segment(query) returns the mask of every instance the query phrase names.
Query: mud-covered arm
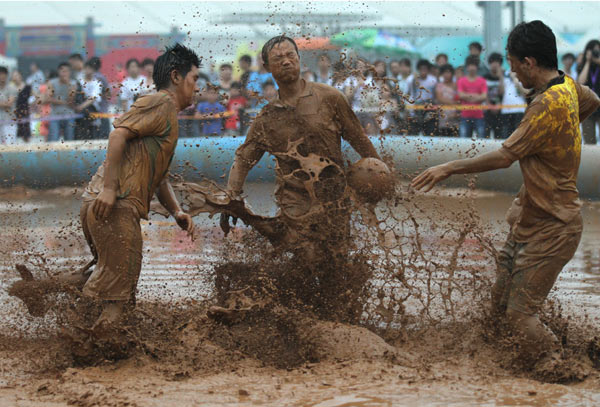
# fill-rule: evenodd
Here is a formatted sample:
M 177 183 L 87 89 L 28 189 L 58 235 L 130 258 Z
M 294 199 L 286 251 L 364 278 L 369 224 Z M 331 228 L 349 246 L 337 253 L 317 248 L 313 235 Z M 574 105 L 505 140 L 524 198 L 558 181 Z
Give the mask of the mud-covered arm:
M 589 87 L 576 83 L 579 105 L 579 116 L 580 122 L 584 121 L 587 118 L 597 110 L 600 106 L 600 99 L 596 93 L 592 91 Z
M 166 175 L 159 185 L 156 191 L 156 195 L 159 201 L 175 219 L 180 228 L 186 231 L 193 241 L 195 237 L 194 232 L 194 224 L 191 216 L 182 210 L 176 197 L 173 189 Z
M 263 156 L 265 151 L 260 142 L 260 138 L 264 136 L 264 129 L 257 117 L 251 127 L 244 143 L 238 147 L 236 151 L 234 161 L 230 170 L 228 179 L 227 190 L 235 196 L 241 195 L 243 191 L 243 186 L 246 178 L 249 172 Z
M 342 131 L 342 136 L 362 158 L 372 157 L 375 158 L 380 159 L 378 154 L 373 145 L 364 131 L 358 119 L 347 101 L 341 93 L 336 96 L 336 118 L 340 123 Z

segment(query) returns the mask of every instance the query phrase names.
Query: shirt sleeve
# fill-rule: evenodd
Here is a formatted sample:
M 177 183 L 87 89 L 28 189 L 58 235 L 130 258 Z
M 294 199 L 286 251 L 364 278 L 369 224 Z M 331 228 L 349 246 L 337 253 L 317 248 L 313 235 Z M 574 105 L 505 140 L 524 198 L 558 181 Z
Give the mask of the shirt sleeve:
M 501 152 L 513 160 L 518 160 L 524 157 L 535 154 L 542 149 L 549 135 L 553 133 L 553 129 L 555 125 L 552 120 L 552 115 L 544 102 L 534 100 L 525 111 L 525 114 L 518 127 L 506 141 L 502 145 Z
M 172 103 L 164 102 L 154 107 L 150 108 L 142 106 L 136 102 L 128 112 L 116 119 L 113 125 L 116 128 L 122 127 L 128 129 L 138 137 L 144 137 L 155 136 L 164 137 L 168 136 L 177 119 L 175 108 Z
M 578 96 L 579 108 L 579 116 L 580 122 L 584 121 L 587 118 L 593 113 L 600 107 L 600 99 L 596 93 L 592 91 L 589 87 L 580 84 L 574 81 L 576 88 Z
M 363 158 L 369 157 L 380 158 L 374 147 L 364 131 L 358 119 L 344 96 L 340 93 L 336 91 L 336 117 L 340 124 L 342 131 L 342 138 L 349 142 L 353 149 Z

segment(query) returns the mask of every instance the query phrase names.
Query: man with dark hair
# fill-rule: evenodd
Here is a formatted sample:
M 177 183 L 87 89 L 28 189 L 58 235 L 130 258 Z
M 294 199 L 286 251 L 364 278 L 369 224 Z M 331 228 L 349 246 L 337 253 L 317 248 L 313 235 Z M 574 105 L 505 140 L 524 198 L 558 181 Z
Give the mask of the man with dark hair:
M 140 96 L 151 93 L 146 85 L 146 81 L 145 76 L 141 75 L 139 62 L 136 58 L 132 58 L 127 61 L 125 66 L 128 76 L 122 81 L 119 97 L 121 101 L 121 108 L 124 113 L 129 110 L 135 101 Z
M 435 60 L 435 64 L 440 70 L 441 72 L 441 67 L 448 64 L 448 58 L 447 54 L 443 53 L 439 53 L 441 54 L 436 55 Z
M 94 78 L 100 82 L 102 89 L 101 99 L 98 105 L 98 113 L 108 113 L 109 101 L 111 97 L 111 92 L 109 83 L 106 77 L 100 71 L 102 65 L 99 57 L 94 56 L 88 61 L 90 65 L 94 70 Z M 108 138 L 110 131 L 110 122 L 109 118 L 100 118 L 100 124 L 97 135 L 99 139 L 104 139 Z
M 435 95 L 435 89 L 437 82 L 437 78 L 430 73 L 431 68 L 431 64 L 428 60 L 422 59 L 417 62 L 416 69 L 417 71 L 415 76 L 412 76 L 408 86 L 411 100 L 413 100 L 415 105 L 424 106 L 433 103 Z M 433 136 L 437 130 L 436 113 L 430 110 L 419 109 L 417 110 L 410 110 L 409 119 L 409 131 L 411 135 L 417 135 L 421 133 L 426 136 Z
M 252 56 L 245 54 L 239 58 L 238 63 L 239 67 L 241 71 L 240 81 L 244 90 L 246 89 L 251 71 L 252 63 Z
M 577 75 L 576 70 L 574 66 L 576 59 L 574 54 L 570 53 L 567 53 L 562 56 L 561 61 L 563 65 L 563 72 L 568 75 L 574 78 L 575 79 L 577 79 Z
M 468 45 L 469 52 L 469 56 L 473 56 L 477 58 L 479 67 L 478 70 L 478 75 L 482 77 L 489 73 L 489 72 L 486 66 L 481 60 L 481 56 L 483 48 L 481 44 L 478 42 L 473 42 Z
M 231 196 L 241 198 L 246 176 L 267 151 L 277 159 L 276 176 L 278 187 L 275 195 L 280 211 L 278 218 L 289 236 L 301 237 L 302 247 L 292 248 L 300 251 L 306 260 L 334 258 L 324 255 L 345 247 L 350 215 L 348 198 L 345 193 L 344 163 L 341 148 L 341 139 L 346 140 L 363 157 L 379 157 L 343 94 L 328 85 L 306 81 L 300 77 L 300 59 L 295 41 L 283 35 L 272 38 L 264 45 L 262 51 L 265 69 L 271 73 L 279 85 L 279 96 L 264 107 L 254 121 L 244 142 L 236 151 L 235 159 L 230 171 L 227 188 Z M 320 170 L 319 166 L 328 168 L 327 175 L 321 171 L 319 184 L 310 176 L 309 171 L 316 175 Z M 229 229 L 229 216 L 222 215 L 221 225 L 226 234 Z M 324 184 L 328 185 L 327 192 L 318 188 Z
M 127 305 L 133 303 L 142 262 L 142 236 L 139 222 L 141 218 L 147 219 L 151 198 L 155 193 L 160 202 L 175 219 L 178 225 L 193 237 L 194 227 L 191 217 L 181 210 L 168 179 L 168 172 L 178 138 L 177 113 L 192 103 L 198 78 L 199 58 L 193 51 L 177 43 L 168 49 L 157 59 L 154 77 L 158 92 L 137 99 L 130 110 L 116 120 L 108 142 L 106 159 L 92 178 L 83 195 L 84 202 L 80 213 L 83 232 L 93 254 L 95 267 L 93 272 L 76 275 L 83 286 L 83 293 L 103 302 L 103 311 L 92 329 L 99 329 L 118 322 Z
M 482 77 L 478 76 L 478 69 L 479 61 L 478 57 L 472 55 L 466 58 L 465 67 L 467 75 L 461 78 L 457 82 L 457 92 L 459 101 L 464 105 L 470 108 L 461 111 L 461 118 L 459 130 L 460 137 L 465 138 L 471 138 L 474 130 L 479 138 L 485 137 L 485 126 L 483 110 L 476 110 L 470 107 L 483 104 L 487 97 L 487 86 L 486 81 Z
M 233 76 L 233 68 L 231 64 L 225 63 L 220 65 L 219 70 L 218 85 L 220 89 L 223 96 L 226 97 L 234 81 Z
M 487 104 L 490 106 L 500 105 L 502 101 L 502 97 L 504 92 L 504 72 L 502 68 L 503 58 L 501 54 L 497 53 L 492 53 L 488 58 L 489 71 L 483 78 L 485 79 L 487 87 Z M 502 136 L 502 123 L 500 119 L 500 109 L 489 109 L 484 112 L 485 130 L 485 138 L 490 138 L 493 131 L 494 139 L 500 139 Z
M 71 72 L 74 79 L 78 82 L 80 82 L 85 73 L 83 72 L 84 66 L 84 60 L 81 54 L 77 53 L 73 53 L 68 58 L 68 62 L 71 68 Z
M 511 67 L 524 87 L 531 90 L 527 97 L 528 106 L 523 119 L 516 131 L 505 141 L 499 150 L 468 159 L 453 161 L 428 169 L 413 180 L 412 187 L 428 191 L 436 184 L 454 174 L 475 173 L 508 167 L 518 159 L 525 182 L 507 215 L 511 229 L 506 243 L 499 255 L 496 282 L 492 289 L 492 311 L 497 318 L 505 318 L 519 343 L 524 359 L 536 364 L 536 370 L 542 377 L 552 380 L 571 380 L 577 378 L 568 372 L 569 364 L 557 369 L 556 363 L 561 360 L 561 343 L 552 332 L 538 319 L 537 314 L 565 264 L 573 257 L 579 242 L 582 230 L 581 204 L 576 185 L 581 152 L 580 123 L 600 106 L 600 99 L 588 88 L 579 84 L 557 69 L 556 41 L 552 30 L 540 20 L 517 25 L 508 36 L 507 55 Z
M 75 104 L 75 97 L 77 90 L 77 84 L 75 80 L 71 78 L 71 71 L 70 64 L 66 62 L 61 62 L 58 67 L 58 77 L 50 80 L 48 86 L 46 101 L 51 105 L 51 116 L 61 116 L 60 120 L 51 120 L 49 124 L 48 141 L 59 141 L 61 128 L 64 133 L 63 137 L 65 141 L 71 141 L 75 139 L 75 120 L 72 116 L 75 114 L 73 107 Z
M 331 59 L 328 54 L 324 53 L 319 56 L 317 66 L 318 64 L 318 70 L 315 78 L 315 82 L 322 83 L 332 86 L 333 80 L 332 81 L 331 63 Z

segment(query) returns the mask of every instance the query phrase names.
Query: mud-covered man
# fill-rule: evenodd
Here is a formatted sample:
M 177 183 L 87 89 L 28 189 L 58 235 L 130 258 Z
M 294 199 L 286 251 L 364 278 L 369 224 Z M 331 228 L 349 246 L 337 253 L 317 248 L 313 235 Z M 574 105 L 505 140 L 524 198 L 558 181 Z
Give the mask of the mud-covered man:
M 280 211 L 278 217 L 285 232 L 287 243 L 294 242 L 303 254 L 313 259 L 331 256 L 332 248 L 342 248 L 349 232 L 349 200 L 347 196 L 341 144 L 343 138 L 363 157 L 379 157 L 344 96 L 336 89 L 328 85 L 308 82 L 300 77 L 300 59 L 297 46 L 293 39 L 282 35 L 272 38 L 263 46 L 261 54 L 265 69 L 272 74 L 279 88 L 278 97 L 263 108 L 254 121 L 244 142 L 237 150 L 229 176 L 227 188 L 230 195 L 240 199 L 247 174 L 266 152 L 275 156 L 277 162 L 276 175 L 277 185 L 276 198 Z M 229 229 L 229 216 L 222 215 L 221 225 L 226 233 Z
M 533 21 L 515 26 L 508 39 L 507 52 L 511 68 L 525 88 L 531 90 L 527 98 L 528 106 L 520 125 L 498 150 L 469 159 L 453 161 L 428 169 L 413 180 L 412 185 L 417 189 L 428 191 L 436 184 L 454 174 L 475 173 L 509 167 L 515 161 L 519 161 L 524 183 L 507 216 L 511 229 L 506 243 L 500 252 L 496 282 L 492 290 L 493 311 L 497 317 L 505 317 L 523 352 L 540 368 L 560 359 L 561 345 L 554 334 L 538 319 L 537 314 L 561 271 L 576 251 L 582 232 L 581 204 L 576 186 L 581 150 L 580 123 L 600 106 L 600 100 L 589 88 L 580 85 L 570 77 L 557 70 L 557 55 L 556 40 L 552 30 L 541 21 Z
M 141 97 L 133 104 L 130 110 L 114 122 L 115 129 L 110 134 L 105 162 L 99 168 L 84 192 L 84 201 L 81 211 L 81 222 L 86 239 L 97 263 L 83 286 L 83 293 L 102 301 L 103 311 L 94 327 L 118 322 L 124 310 L 134 299 L 142 261 L 142 237 L 139 218 L 147 219 L 151 199 L 155 194 L 160 202 L 175 219 L 178 225 L 193 237 L 194 225 L 190 216 L 182 211 L 168 180 L 168 170 L 173 157 L 178 138 L 177 113 L 191 104 L 197 89 L 199 58 L 192 50 L 178 44 L 169 48 L 156 60 L 153 77 L 158 93 Z

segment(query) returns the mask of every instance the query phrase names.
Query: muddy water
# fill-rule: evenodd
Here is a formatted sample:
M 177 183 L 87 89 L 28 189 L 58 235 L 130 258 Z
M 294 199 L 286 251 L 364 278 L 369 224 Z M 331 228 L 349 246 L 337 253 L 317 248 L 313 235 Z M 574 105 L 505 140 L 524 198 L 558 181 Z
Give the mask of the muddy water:
M 127 395 L 123 402 L 105 405 L 147 405 L 221 405 L 376 406 L 423 405 L 430 406 L 526 405 L 539 406 L 562 405 L 600 405 L 599 381 L 597 377 L 575 386 L 543 385 L 533 381 L 515 378 L 485 366 L 485 358 L 471 360 L 443 354 L 433 358 L 431 374 L 407 372 L 400 367 L 375 362 L 342 364 L 330 364 L 287 372 L 261 368 L 209 377 L 194 377 L 185 382 L 166 380 L 154 371 L 132 373 L 126 366 L 86 369 L 73 373 L 74 379 L 64 373 L 59 380 L 73 386 L 68 392 L 64 384 L 60 392 L 72 394 L 73 400 L 94 400 L 95 394 L 86 396 L 90 383 L 100 383 L 107 394 L 116 381 L 122 382 L 111 392 Z M 14 190 L 4 192 L 0 197 L 0 217 L 3 227 L 0 233 L 0 283 L 4 288 L 17 277 L 11 268 L 16 263 L 26 260 L 50 272 L 83 263 L 90 257 L 78 227 L 79 194 L 69 190 L 46 192 Z M 143 223 L 145 238 L 143 269 L 139 287 L 139 300 L 204 298 L 209 295 L 206 272 L 217 256 L 222 236 L 216 222 L 203 215 L 195 218 L 201 229 L 200 239 L 192 243 L 168 220 L 155 215 Z M 584 210 L 585 229 L 578 251 L 559 278 L 558 289 L 553 293 L 572 315 L 591 315 L 598 325 L 600 297 L 600 256 L 594 246 L 600 236 L 600 204 L 586 203 Z M 46 402 L 27 370 L 32 367 L 19 368 L 18 355 L 0 360 L 0 405 L 65 405 L 53 399 Z M 475 190 L 468 199 L 482 218 L 496 247 L 501 247 L 507 228 L 503 219 L 512 196 Z M 53 321 L 51 316 L 40 322 L 27 316 L 21 303 L 0 290 L 0 316 L 4 337 L 28 332 L 36 336 L 52 331 Z M 417 219 L 423 223 L 441 223 L 468 204 L 460 191 L 445 190 L 435 194 L 416 198 L 413 202 L 430 216 Z M 274 213 L 272 186 L 259 184 L 249 187 L 250 202 L 257 213 L 269 215 Z M 34 382 L 33 396 L 19 397 L 20 385 L 15 385 L 14 377 L 26 377 Z M 425 227 L 424 243 L 439 238 L 436 234 L 427 235 Z M 406 350 L 419 353 L 420 347 L 412 343 Z M 483 263 L 481 267 L 493 273 L 493 264 Z M 153 388 L 152 398 L 140 389 Z M 282 405 L 276 399 L 288 401 Z M 74 402 L 69 404 L 94 405 Z

